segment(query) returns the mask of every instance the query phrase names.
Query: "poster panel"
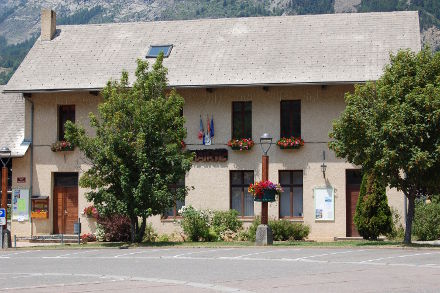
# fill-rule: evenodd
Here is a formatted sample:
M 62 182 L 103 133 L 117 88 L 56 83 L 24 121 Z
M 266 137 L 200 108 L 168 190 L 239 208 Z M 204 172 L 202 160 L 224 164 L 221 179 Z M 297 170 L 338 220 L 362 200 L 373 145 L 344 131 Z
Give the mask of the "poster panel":
M 315 221 L 334 221 L 335 218 L 334 213 L 334 188 L 330 187 L 324 187 L 320 188 L 314 188 L 315 213 Z
M 29 189 L 13 189 L 12 192 L 12 218 L 13 220 L 22 221 L 28 221 L 30 212 L 29 203 L 30 199 L 29 198 Z

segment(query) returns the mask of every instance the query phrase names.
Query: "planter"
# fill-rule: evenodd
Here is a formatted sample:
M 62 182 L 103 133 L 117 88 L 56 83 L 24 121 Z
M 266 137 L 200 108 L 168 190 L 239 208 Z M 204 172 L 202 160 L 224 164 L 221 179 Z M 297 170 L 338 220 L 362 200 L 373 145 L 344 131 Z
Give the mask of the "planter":
M 257 195 L 254 197 L 254 201 L 261 202 L 274 202 L 275 200 L 276 190 L 268 189 L 269 190 L 264 190 L 263 194 L 261 196 Z
M 48 217 L 48 212 L 31 212 L 31 218 L 36 219 L 47 219 Z
M 249 151 L 252 149 L 248 148 L 250 149 L 241 148 L 237 146 L 231 146 L 231 149 L 237 151 Z
M 57 141 L 51 145 L 51 149 L 53 152 L 57 152 L 72 151 L 74 150 L 74 145 L 68 142 L 64 141 Z
M 279 148 L 282 149 L 298 149 L 301 147 L 299 146 L 285 146 L 279 145 Z
M 251 150 L 254 145 L 254 143 L 252 139 L 230 139 L 227 144 L 232 150 L 243 151 L 247 151 Z
M 291 150 L 292 149 L 298 149 L 304 146 L 304 140 L 299 137 L 295 138 L 295 137 L 286 138 L 282 137 L 277 143 L 278 147 L 281 149 Z

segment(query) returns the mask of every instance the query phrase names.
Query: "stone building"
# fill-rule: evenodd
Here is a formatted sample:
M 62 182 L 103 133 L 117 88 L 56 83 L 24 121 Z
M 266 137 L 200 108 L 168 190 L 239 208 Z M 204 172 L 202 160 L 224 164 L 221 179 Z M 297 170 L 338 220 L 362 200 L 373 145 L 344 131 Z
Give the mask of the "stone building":
M 32 146 L 23 158 L 14 160 L 12 178 L 17 189 L 30 189 L 33 199 L 47 200 L 45 217 L 13 220 L 11 234 L 24 235 L 72 233 L 74 221 L 81 217 L 85 232 L 94 231 L 95 221 L 83 215 L 83 209 L 89 205 L 83 195 L 88 191 L 78 187 L 78 178 L 88 165 L 77 147 L 72 151 L 54 152 L 50 149 L 54 142 L 63 140 L 65 120 L 72 120 L 83 125 L 89 130 L 88 112 L 95 112 L 101 99 L 99 92 L 109 79 L 119 79 L 122 70 L 127 70 L 132 82 L 137 58 L 153 60 L 158 50 L 168 53 L 163 63 L 169 70 L 169 84 L 185 98 L 184 114 L 188 133 L 186 144 L 188 149 L 197 151 L 197 160 L 187 175 L 184 184 L 193 187 L 184 203 L 178 203 L 165 215 L 150 218 L 158 232 L 171 233 L 180 230 L 174 219 L 182 204 L 211 209 L 237 209 L 246 224 L 260 213 L 261 205 L 253 201 L 247 190 L 249 183 L 261 180 L 261 150 L 258 144 L 260 136 L 266 132 L 272 135 L 275 143 L 281 137 L 302 137 L 305 146 L 295 150 L 282 149 L 274 144 L 270 150 L 269 180 L 283 184 L 284 192 L 279 200 L 269 205 L 269 218 L 283 218 L 308 224 L 311 228 L 310 238 L 320 240 L 357 235 L 351 221 L 359 190 L 360 168 L 335 157 L 328 148 L 330 125 L 345 108 L 344 93 L 354 90 L 354 84 L 377 80 L 389 60 L 389 54 L 401 49 L 421 50 L 418 12 L 402 12 L 269 17 L 57 26 L 55 13 L 49 10 L 42 13 L 42 34 L 5 88 L 4 93 L 21 93 L 34 106 L 25 111 L 33 130 Z M 232 150 L 226 143 L 232 138 L 252 138 L 257 144 L 249 151 Z M 201 119 L 205 129 L 212 118 L 216 132 L 209 145 L 204 145 L 198 136 Z M 403 214 L 404 196 L 395 190 L 388 190 L 389 203 Z M 17 183 L 17 177 L 31 177 L 23 183 Z

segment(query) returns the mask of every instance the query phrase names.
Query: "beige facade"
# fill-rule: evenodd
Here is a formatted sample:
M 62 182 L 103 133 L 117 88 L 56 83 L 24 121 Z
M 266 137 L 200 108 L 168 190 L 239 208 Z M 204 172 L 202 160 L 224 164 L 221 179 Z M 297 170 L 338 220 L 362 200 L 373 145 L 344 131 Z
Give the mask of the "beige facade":
M 232 101 L 252 101 L 252 139 L 257 142 L 264 132 L 270 133 L 276 142 L 280 136 L 280 100 L 301 100 L 301 135 L 305 142 L 305 146 L 298 150 L 281 150 L 274 144 L 269 152 L 269 180 L 279 182 L 278 174 L 280 170 L 303 170 L 303 217 L 293 219 L 311 225 L 310 239 L 325 240 L 346 236 L 346 183 L 345 170 L 358 168 L 337 158 L 328 148 L 328 136 L 332 123 L 345 108 L 344 93 L 353 90 L 353 85 L 299 86 L 259 87 L 236 87 L 216 88 L 209 91 L 203 88 L 197 89 L 180 89 L 179 93 L 185 98 L 184 114 L 188 133 L 186 141 L 188 149 L 223 148 L 228 150 L 228 160 L 224 162 L 195 162 L 186 177 L 186 186 L 194 187 L 186 199 L 185 204 L 204 209 L 223 210 L 230 209 L 230 170 L 254 170 L 254 181 L 261 181 L 261 158 L 262 152 L 258 144 L 250 151 L 234 151 L 227 147 L 227 141 L 231 138 Z M 76 121 L 90 131 L 88 114 L 96 111 L 100 98 L 87 92 L 32 94 L 31 99 L 34 104 L 34 125 L 33 194 L 50 197 L 49 219 L 34 219 L 32 223 L 26 222 L 19 223 L 14 221 L 12 225 L 12 234 L 24 236 L 53 233 L 53 201 L 54 173 L 59 172 L 77 172 L 81 175 L 88 165 L 77 147 L 73 152 L 51 152 L 50 145 L 57 140 L 57 113 L 58 105 L 75 105 Z M 315 222 L 313 188 L 331 186 L 335 191 L 335 220 L 330 222 Z M 203 146 L 197 136 L 200 116 L 206 126 L 206 115 L 213 116 L 215 125 L 215 135 L 211 146 Z M 150 219 L 158 232 L 177 235 L 181 232 L 179 225 L 171 219 L 162 220 L 158 215 Z M 89 205 L 83 195 L 88 191 L 79 187 L 78 215 L 83 223 L 83 233 L 94 232 L 96 223 L 82 215 L 83 209 Z M 24 158 L 14 160 L 13 179 L 24 176 L 29 177 L 30 156 L 28 152 Z M 389 191 L 389 203 L 403 214 L 403 195 L 395 191 Z M 269 204 L 269 218 L 279 218 L 279 202 Z M 322 152 L 325 151 L 327 168 L 324 179 L 320 166 L 323 162 Z M 254 215 L 260 215 L 261 204 L 254 203 Z M 245 219 L 246 225 L 253 219 Z

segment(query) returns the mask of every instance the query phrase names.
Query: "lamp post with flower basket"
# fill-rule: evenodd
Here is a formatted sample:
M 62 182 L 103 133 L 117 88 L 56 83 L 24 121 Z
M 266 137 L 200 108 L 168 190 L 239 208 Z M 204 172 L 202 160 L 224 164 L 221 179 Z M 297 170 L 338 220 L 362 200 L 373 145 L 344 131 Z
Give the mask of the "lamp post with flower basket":
M 261 225 L 258 226 L 256 233 L 256 245 L 273 245 L 273 236 L 272 231 L 268 225 L 268 202 L 275 201 L 275 196 L 281 194 L 282 190 L 280 186 L 273 183 L 268 180 L 269 158 L 267 154 L 272 144 L 273 139 L 268 133 L 264 133 L 260 138 L 260 145 L 263 152 L 262 159 L 262 181 L 250 185 L 248 191 L 254 195 L 254 201 L 258 201 L 262 203 L 261 216 Z

